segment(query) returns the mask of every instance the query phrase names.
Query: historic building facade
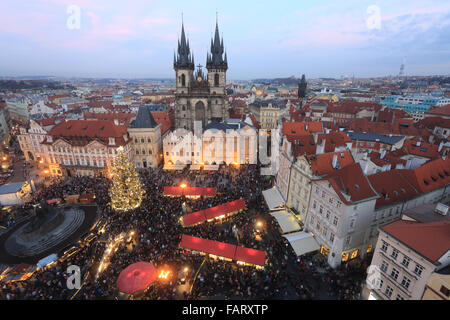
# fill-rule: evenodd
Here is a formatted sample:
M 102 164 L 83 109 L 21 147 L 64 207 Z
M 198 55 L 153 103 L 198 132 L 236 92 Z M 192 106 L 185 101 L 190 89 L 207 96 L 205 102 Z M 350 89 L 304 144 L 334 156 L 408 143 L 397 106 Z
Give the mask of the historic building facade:
M 147 105 L 144 105 L 139 108 L 138 113 L 135 119 L 131 121 L 127 129 L 128 132 L 132 141 L 133 155 L 134 162 L 137 168 L 154 168 L 158 166 L 162 159 L 161 148 L 162 150 L 161 129 L 161 124 L 156 123 L 151 111 L 151 106 Z
M 204 127 L 212 122 L 225 122 L 228 117 L 228 104 L 226 98 L 226 72 L 228 68 L 227 56 L 224 50 L 223 39 L 220 39 L 218 25 L 216 22 L 215 36 L 211 41 L 211 46 L 210 51 L 207 55 L 206 67 L 208 72 L 205 76 L 200 64 L 194 74 L 194 58 L 189 46 L 189 40 L 185 37 L 184 26 L 182 24 L 181 38 L 178 44 L 177 55 L 174 54 L 174 69 L 176 73 L 175 116 L 175 127 L 190 130 L 194 130 L 194 121 L 200 121 Z

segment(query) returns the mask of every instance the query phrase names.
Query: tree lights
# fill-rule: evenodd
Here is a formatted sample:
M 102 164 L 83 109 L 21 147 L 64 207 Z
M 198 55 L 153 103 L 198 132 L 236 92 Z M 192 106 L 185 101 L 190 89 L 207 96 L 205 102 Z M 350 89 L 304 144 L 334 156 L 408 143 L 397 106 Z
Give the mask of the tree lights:
M 109 191 L 111 199 L 111 207 L 116 210 L 121 211 L 127 211 L 139 207 L 141 203 L 145 193 L 141 182 L 133 164 L 129 162 L 124 152 L 120 150 L 116 161 L 112 168 L 112 186 Z

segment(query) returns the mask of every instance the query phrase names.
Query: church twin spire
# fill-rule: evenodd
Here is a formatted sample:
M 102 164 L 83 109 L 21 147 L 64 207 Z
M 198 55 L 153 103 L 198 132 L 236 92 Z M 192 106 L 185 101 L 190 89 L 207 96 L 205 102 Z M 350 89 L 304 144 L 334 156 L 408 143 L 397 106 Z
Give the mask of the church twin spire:
M 218 22 L 216 17 L 216 23 L 215 34 L 213 39 L 211 39 L 211 44 L 210 51 L 207 54 L 206 68 L 215 68 L 226 69 L 228 68 L 227 59 L 227 55 L 224 49 L 223 38 L 220 40 Z M 174 51 L 174 68 L 185 68 L 189 69 L 194 70 L 194 57 L 189 47 L 189 41 L 186 37 L 184 29 L 184 22 L 182 22 L 181 38 L 178 42 L 178 46 L 177 55 Z
M 216 25 L 214 39 L 211 39 L 210 53 L 207 53 L 207 68 L 222 68 L 227 69 L 227 56 L 226 51 L 223 58 L 224 50 L 223 39 L 224 38 L 220 39 L 219 32 L 218 22 L 216 19 Z
M 191 52 L 189 45 L 189 41 L 190 40 L 186 39 L 184 28 L 184 23 L 182 23 L 181 39 L 179 40 L 178 41 L 178 46 L 177 53 L 176 55 L 174 51 L 174 67 L 177 68 L 183 68 L 194 69 L 194 57 L 192 53 Z

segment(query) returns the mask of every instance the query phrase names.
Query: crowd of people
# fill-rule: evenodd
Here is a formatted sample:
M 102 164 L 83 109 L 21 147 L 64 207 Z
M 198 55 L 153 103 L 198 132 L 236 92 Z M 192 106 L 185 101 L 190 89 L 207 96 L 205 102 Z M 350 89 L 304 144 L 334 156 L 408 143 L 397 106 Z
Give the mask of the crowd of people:
M 271 181 L 260 175 L 260 167 L 252 165 L 237 166 L 222 167 L 216 172 L 169 172 L 159 169 L 143 170 L 139 172 L 146 194 L 140 206 L 128 212 L 116 212 L 110 208 L 108 191 L 111 183 L 107 178 L 78 177 L 55 181 L 52 186 L 38 191 L 33 201 L 19 210 L 23 213 L 32 211 L 32 206 L 42 199 L 63 198 L 71 194 L 94 193 L 105 225 L 96 239 L 81 246 L 80 250 L 65 260 L 38 271 L 29 280 L 0 285 L 0 299 L 113 299 L 119 296 L 116 281 L 121 271 L 129 265 L 141 261 L 151 261 L 156 267 L 172 271 L 167 280 L 157 280 L 146 292 L 139 295 L 139 299 L 206 299 L 216 297 L 227 299 L 311 299 L 316 297 L 317 285 L 330 288 L 328 294 L 334 298 L 349 299 L 356 298 L 360 289 L 351 285 L 330 270 L 326 271 L 328 276 L 318 275 L 311 260 L 299 259 L 286 241 L 280 234 L 277 223 L 269 213 L 261 191 L 271 187 Z M 250 266 L 241 266 L 232 262 L 210 259 L 198 254 L 188 253 L 178 247 L 183 234 L 235 244 L 266 251 L 266 266 L 260 270 Z M 219 223 L 206 223 L 192 227 L 183 228 L 178 219 L 186 212 L 183 208 L 195 211 L 243 198 L 247 209 Z M 216 187 L 217 193 L 216 197 L 193 199 L 182 197 L 164 197 L 163 187 L 182 184 L 191 186 Z M 67 271 L 69 265 L 78 265 L 81 269 L 83 287 L 77 292 L 66 287 Z M 115 238 L 126 233 L 124 240 L 118 242 L 110 254 L 107 250 Z M 190 270 L 185 274 L 187 285 L 180 287 L 179 276 L 185 269 Z M 255 226 L 262 221 L 264 228 Z M 257 232 L 261 237 L 254 237 Z M 323 279 L 329 280 L 322 284 Z

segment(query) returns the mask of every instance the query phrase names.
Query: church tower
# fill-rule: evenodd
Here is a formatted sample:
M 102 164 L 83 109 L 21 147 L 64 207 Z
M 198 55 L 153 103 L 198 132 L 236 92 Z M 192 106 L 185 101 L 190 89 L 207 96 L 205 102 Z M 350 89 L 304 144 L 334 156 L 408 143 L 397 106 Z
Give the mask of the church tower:
M 189 107 L 187 98 L 189 94 L 189 88 L 193 80 L 194 62 L 194 58 L 189 47 L 189 40 L 185 38 L 184 23 L 182 23 L 181 38 L 178 42 L 177 54 L 174 53 L 174 69 L 176 73 L 176 94 L 178 98 L 175 113 L 175 124 L 177 128 L 181 128 L 186 127 L 189 119 Z
M 298 98 L 302 98 L 301 99 L 305 98 L 306 94 L 307 84 L 306 79 L 304 74 L 303 73 L 300 83 L 298 85 Z
M 225 121 L 228 117 L 228 109 L 226 103 L 226 72 L 228 68 L 227 55 L 224 49 L 223 38 L 220 40 L 218 23 L 216 18 L 216 25 L 214 39 L 211 39 L 211 44 L 210 51 L 207 55 L 206 67 L 208 71 L 208 80 L 211 96 L 211 112 L 212 120 Z
M 194 58 L 189 47 L 189 40 L 186 39 L 184 28 L 184 23 L 182 24 L 181 37 L 178 43 L 178 47 L 177 54 L 174 54 L 174 69 L 176 73 L 175 114 L 175 127 L 189 130 L 193 130 L 195 121 L 201 121 L 203 128 L 212 122 L 226 122 L 228 118 L 228 105 L 226 97 L 226 72 L 228 68 L 227 60 L 227 56 L 224 49 L 223 39 L 220 39 L 217 20 L 216 25 L 215 35 L 211 42 L 210 52 L 207 53 L 206 66 L 208 74 L 204 75 L 201 64 L 198 68 L 194 75 Z

